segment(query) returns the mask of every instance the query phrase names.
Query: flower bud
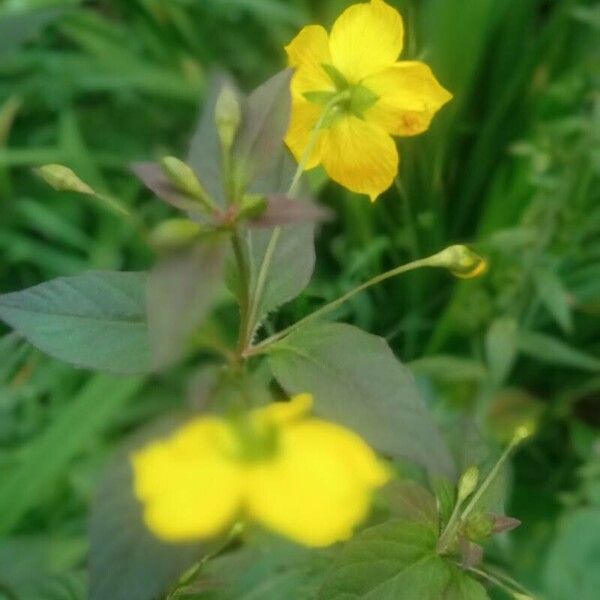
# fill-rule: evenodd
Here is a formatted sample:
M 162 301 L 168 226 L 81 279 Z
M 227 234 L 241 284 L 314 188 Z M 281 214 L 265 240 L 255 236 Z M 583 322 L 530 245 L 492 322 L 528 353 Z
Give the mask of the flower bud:
M 228 153 L 231 148 L 240 125 L 242 117 L 241 107 L 234 91 L 231 87 L 226 85 L 223 88 L 217 100 L 215 108 L 215 120 L 222 145 L 224 150 Z
M 512 441 L 512 445 L 516 445 L 527 438 L 533 435 L 535 429 L 535 425 L 520 425 L 515 431 Z
M 267 200 L 265 196 L 261 195 L 245 195 L 242 200 L 239 213 L 239 219 L 250 218 L 256 218 L 262 215 L 267 208 Z
M 188 219 L 178 218 L 163 221 L 155 228 L 150 235 L 150 243 L 156 250 L 163 251 L 176 250 L 187 246 L 195 240 L 201 230 L 201 226 L 197 223 Z
M 479 478 L 479 469 L 475 466 L 471 466 L 463 473 L 459 481 L 458 487 L 457 500 L 459 504 L 463 502 L 474 492 L 477 486 Z
M 466 246 L 462 245 L 453 245 L 432 257 L 430 263 L 433 266 L 445 267 L 450 270 L 453 275 L 459 278 L 465 279 L 477 277 L 483 274 L 487 271 L 488 265 L 487 261 Z
M 57 191 L 69 191 L 89 195 L 96 195 L 95 191 L 87 184 L 80 179 L 71 169 L 63 165 L 57 164 L 48 164 L 37 169 L 38 174 L 43 178 L 45 182 Z
M 191 167 L 184 162 L 174 157 L 169 156 L 162 158 L 160 162 L 164 173 L 175 188 L 196 199 L 203 201 L 206 199 L 207 195 L 203 187 Z
M 489 516 L 480 512 L 481 513 L 476 513 L 469 518 L 465 524 L 463 530 L 464 535 L 470 540 L 474 542 L 482 542 L 492 535 L 494 527 L 494 520 Z

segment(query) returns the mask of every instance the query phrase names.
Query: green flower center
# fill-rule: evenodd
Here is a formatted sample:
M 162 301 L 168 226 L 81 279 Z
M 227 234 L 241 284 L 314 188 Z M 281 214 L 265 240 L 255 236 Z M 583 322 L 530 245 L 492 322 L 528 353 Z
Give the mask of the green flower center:
M 330 78 L 335 87 L 335 91 L 313 91 L 304 93 L 305 98 L 309 101 L 324 107 L 328 105 L 337 97 L 340 99 L 336 103 L 323 123 L 323 127 L 327 127 L 331 125 L 333 121 L 345 114 L 350 114 L 364 120 L 366 111 L 372 107 L 380 98 L 367 87 L 359 83 L 355 84 L 349 83 L 339 70 L 332 65 L 322 63 L 322 67 Z

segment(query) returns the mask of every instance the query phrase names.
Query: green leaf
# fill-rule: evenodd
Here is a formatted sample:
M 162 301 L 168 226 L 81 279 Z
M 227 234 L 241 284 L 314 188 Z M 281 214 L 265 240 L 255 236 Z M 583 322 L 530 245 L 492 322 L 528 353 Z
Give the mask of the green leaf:
M 18 48 L 20 44 L 24 42 L 38 33 L 47 25 L 63 16 L 66 11 L 66 6 L 55 6 L 49 7 L 25 10 L 10 12 L 0 13 L 0 56 L 4 55 Z
M 125 448 L 110 465 L 101 483 L 93 505 L 90 526 L 90 558 L 89 562 L 90 600 L 153 600 L 165 594 L 193 564 L 200 560 L 214 548 L 201 543 L 168 544 L 153 536 L 143 522 L 141 506 L 133 494 L 133 475 L 129 459 L 129 451 L 145 443 L 150 439 L 171 429 L 172 425 L 160 424 L 161 431 L 145 432 Z
M 190 338 L 204 320 L 218 295 L 223 272 L 226 245 L 224 238 L 204 238 L 192 247 L 168 255 L 160 260 L 150 273 L 147 281 L 148 325 L 153 367 L 162 368 L 170 365 L 183 356 Z
M 600 509 L 595 508 L 583 508 L 566 515 L 560 522 L 557 536 L 550 548 L 544 571 L 544 579 L 548 600 L 571 600 L 575 597 L 579 600 L 597 600 L 600 587 L 600 569 L 598 569 L 598 559 L 600 555 L 600 538 L 597 534 L 600 530 Z
M 314 236 L 314 225 L 310 224 L 297 225 L 282 227 L 279 235 L 275 244 L 257 314 L 259 324 L 269 312 L 299 295 L 308 284 L 313 273 L 315 261 Z M 251 259 L 251 295 L 255 295 L 257 290 L 261 271 L 265 269 L 267 253 L 272 242 L 273 230 L 254 230 L 249 235 L 249 252 Z
M 198 580 L 190 586 L 190 592 L 203 591 L 199 597 L 204 600 L 306 600 L 315 596 L 329 562 L 328 552 L 298 546 L 279 538 L 272 538 L 261 535 L 241 549 L 210 561 L 204 567 Z M 183 594 L 182 598 L 189 597 Z
M 95 375 L 76 397 L 62 409 L 59 415 L 29 446 L 20 463 L 4 476 L 0 484 L 0 534 L 10 530 L 37 501 L 44 490 L 52 486 L 58 476 L 62 475 L 74 457 L 113 421 L 122 408 L 141 388 L 143 380 L 139 378 L 115 378 L 104 375 Z
M 236 139 L 233 152 L 238 174 L 243 180 L 243 187 L 269 170 L 283 149 L 283 140 L 289 125 L 291 102 L 290 82 L 294 71 L 286 69 L 271 78 L 251 93 L 244 106 L 242 123 Z
M 146 277 L 144 273 L 129 272 L 91 271 L 72 277 L 61 277 L 21 291 L 0 295 L 0 317 L 36 347 L 54 357 L 79 367 L 122 374 L 144 373 L 149 367 L 149 348 L 146 318 L 145 285 Z
M 502 384 L 509 374 L 512 368 L 517 355 L 517 346 L 518 324 L 514 319 L 507 317 L 502 317 L 493 321 L 486 334 L 485 341 L 486 357 L 493 380 L 497 384 Z
M 412 371 L 416 374 L 430 377 L 444 381 L 462 381 L 466 380 L 479 381 L 485 379 L 487 372 L 486 366 L 477 360 L 447 355 L 437 355 L 422 358 L 410 362 L 408 365 Z
M 276 378 L 289 393 L 311 392 L 315 397 L 315 410 L 325 418 L 339 422 L 356 431 L 381 452 L 413 461 L 424 467 L 430 472 L 454 477 L 454 466 L 446 445 L 423 401 L 408 369 L 398 361 L 384 340 L 347 324 L 333 323 L 317 323 L 302 327 L 271 348 L 269 355 L 271 367 Z
M 584 370 L 585 371 L 596 372 L 600 371 L 600 360 L 573 347 L 551 336 L 542 333 L 526 332 L 520 332 L 518 340 L 518 345 L 520 350 L 533 358 L 552 364 Z
M 469 600 L 489 600 L 487 593 L 481 585 L 457 567 L 453 561 L 445 559 L 436 554 L 437 532 L 429 526 L 405 520 L 395 520 L 366 530 L 355 537 L 346 545 L 328 575 L 318 595 L 318 600 Z
M 534 280 L 536 287 L 538 296 L 540 300 L 564 332 L 568 333 L 572 331 L 573 327 L 571 309 L 568 302 L 568 293 L 558 276 L 552 270 L 545 268 L 539 268 L 534 273 Z

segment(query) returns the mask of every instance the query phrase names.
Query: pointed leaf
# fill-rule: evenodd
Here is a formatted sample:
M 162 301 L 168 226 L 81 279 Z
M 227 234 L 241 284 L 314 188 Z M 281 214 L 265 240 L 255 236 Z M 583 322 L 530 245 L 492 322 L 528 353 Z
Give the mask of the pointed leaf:
M 21 291 L 0 295 L 0 317 L 36 347 L 52 356 L 79 367 L 124 374 L 147 372 L 149 368 L 149 348 L 146 315 L 145 291 L 146 273 L 126 273 L 103 271 L 94 271 L 71 277 L 61 277 Z
M 258 217 L 247 222 L 248 226 L 254 228 L 272 228 L 279 225 L 286 225 L 298 223 L 314 223 L 330 219 L 333 215 L 330 211 L 308 200 L 292 199 L 284 195 L 274 194 L 267 196 L 267 209 Z
M 160 260 L 149 274 L 147 285 L 148 324 L 153 366 L 157 368 L 165 368 L 183 356 L 187 343 L 192 335 L 202 323 L 218 294 L 223 271 L 225 252 L 225 241 L 222 237 L 214 238 L 203 238 L 192 247 L 168 255 Z
M 290 68 L 274 76 L 250 94 L 245 104 L 242 124 L 235 143 L 234 156 L 239 174 L 246 184 L 254 180 L 266 172 L 277 158 L 283 147 L 283 140 L 289 125 L 291 101 L 290 83 L 293 72 Z
M 409 370 L 398 361 L 384 340 L 350 325 L 338 323 L 316 323 L 300 328 L 272 347 L 269 354 L 270 364 L 276 378 L 289 393 L 309 392 L 314 394 L 316 411 L 324 417 L 341 423 L 356 431 L 381 452 L 413 461 L 426 468 L 429 472 L 454 476 L 454 466 L 447 447 L 424 403 Z
M 493 321 L 488 330 L 485 339 L 486 357 L 492 377 L 495 383 L 502 384 L 509 374 L 512 368 L 517 355 L 517 347 L 518 325 L 514 319 L 507 317 L 502 317 Z
M 345 600 L 351 598 L 355 600 L 490 600 L 484 588 L 455 565 L 454 561 L 444 559 L 436 553 L 437 532 L 429 526 L 404 520 L 395 520 L 364 531 L 351 540 L 344 548 L 328 575 L 318 595 L 318 600 Z
M 551 270 L 547 268 L 540 268 L 534 272 L 534 280 L 539 298 L 549 312 L 564 332 L 568 333 L 572 331 L 573 325 L 571 310 L 568 300 L 568 293 L 558 276 Z

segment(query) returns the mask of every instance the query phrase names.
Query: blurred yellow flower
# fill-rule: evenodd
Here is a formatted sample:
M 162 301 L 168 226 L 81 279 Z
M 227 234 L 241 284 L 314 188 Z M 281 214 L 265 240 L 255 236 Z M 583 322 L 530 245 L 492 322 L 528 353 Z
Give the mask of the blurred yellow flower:
M 212 416 L 201 417 L 184 426 L 169 438 L 149 445 L 132 456 L 136 497 L 143 503 L 145 524 L 160 538 L 175 542 L 209 537 L 223 532 L 239 518 L 253 519 L 270 529 L 295 541 L 310 546 L 325 546 L 351 536 L 353 528 L 367 515 L 373 491 L 388 480 L 389 474 L 371 449 L 354 433 L 338 425 L 308 416 L 313 400 L 309 394 L 301 394 L 284 403 L 277 403 L 248 413 L 244 418 L 231 421 Z
M 427 131 L 434 114 L 453 96 L 438 83 L 427 64 L 414 61 L 396 62 L 403 48 L 403 22 L 399 12 L 381 0 L 350 6 L 336 21 L 329 36 L 323 27 L 315 25 L 305 27 L 286 48 L 289 64 L 296 69 L 292 82 L 292 118 L 285 141 L 298 161 L 305 161 L 305 168 L 310 169 L 322 164 L 330 177 L 352 191 L 368 194 L 373 201 L 391 185 L 398 171 L 399 157 L 392 135 L 411 136 Z

